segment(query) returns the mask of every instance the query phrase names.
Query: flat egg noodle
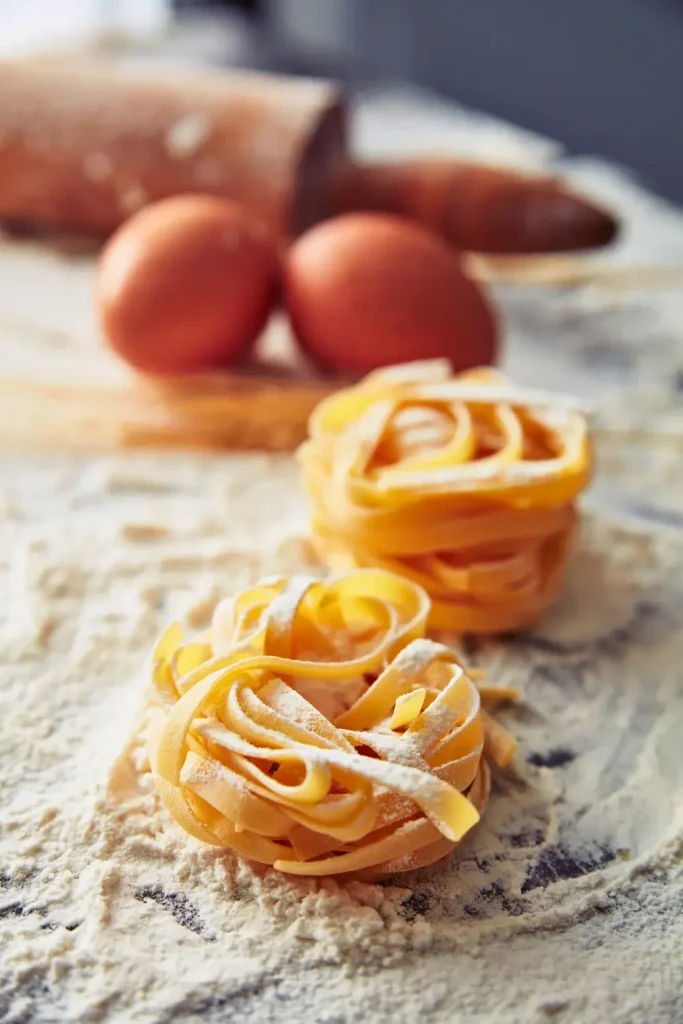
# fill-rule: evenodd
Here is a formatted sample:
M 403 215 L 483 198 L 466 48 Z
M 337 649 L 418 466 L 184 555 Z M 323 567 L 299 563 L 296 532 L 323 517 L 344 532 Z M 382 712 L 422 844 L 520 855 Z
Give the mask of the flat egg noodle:
M 514 755 L 515 740 L 481 708 L 516 696 L 515 690 L 477 687 L 449 647 L 424 638 L 431 602 L 417 584 L 380 569 L 365 569 L 327 580 L 280 577 L 264 581 L 218 606 L 208 638 L 186 642 L 177 623 L 169 627 L 154 648 L 152 677 L 158 699 L 152 712 L 149 740 L 150 760 L 159 796 L 178 825 L 195 838 L 288 873 L 315 876 L 350 874 L 373 877 L 429 863 L 446 855 L 477 822 L 488 798 L 489 760 L 502 766 Z M 307 698 L 305 685 L 312 680 L 348 698 L 333 721 Z
M 528 627 L 542 615 L 559 590 L 577 520 L 575 501 L 592 476 L 592 456 L 586 415 L 574 402 L 562 396 L 517 387 L 489 367 L 452 376 L 448 363 L 438 360 L 375 371 L 357 385 L 342 390 L 322 401 L 309 419 L 309 439 L 300 450 L 306 488 L 311 499 L 311 531 L 323 560 L 340 573 L 371 565 L 399 574 L 426 589 L 432 600 L 429 627 L 456 632 L 496 633 Z

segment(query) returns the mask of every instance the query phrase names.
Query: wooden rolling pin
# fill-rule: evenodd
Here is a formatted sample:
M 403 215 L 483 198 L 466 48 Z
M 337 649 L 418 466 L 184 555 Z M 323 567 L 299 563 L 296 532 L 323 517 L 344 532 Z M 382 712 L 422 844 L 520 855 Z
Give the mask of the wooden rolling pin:
M 144 204 L 172 194 L 200 191 L 230 197 L 252 208 L 282 237 L 293 237 L 312 224 L 341 211 L 363 209 L 395 212 L 423 222 L 461 248 L 490 253 L 530 253 L 588 248 L 608 243 L 618 228 L 612 215 L 570 192 L 556 179 L 529 177 L 447 159 L 384 165 L 354 164 L 349 156 L 344 95 L 331 83 L 244 73 L 188 70 L 146 70 L 76 64 L 0 63 L 0 218 L 6 221 L 72 229 L 105 236 Z
M 397 165 L 350 165 L 342 181 L 336 207 L 350 210 L 380 210 L 399 213 L 419 221 L 445 237 L 460 249 L 491 254 L 540 253 L 592 248 L 608 244 L 617 234 L 617 223 L 609 213 L 571 192 L 554 177 L 526 177 L 508 170 L 446 159 L 420 159 Z

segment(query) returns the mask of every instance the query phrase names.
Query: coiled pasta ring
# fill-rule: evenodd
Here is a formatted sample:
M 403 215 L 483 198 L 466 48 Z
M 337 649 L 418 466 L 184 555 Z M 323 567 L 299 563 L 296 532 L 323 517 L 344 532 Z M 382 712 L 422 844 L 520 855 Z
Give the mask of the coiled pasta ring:
M 306 487 L 312 501 L 312 535 L 325 562 L 337 571 L 375 565 L 401 574 L 425 587 L 432 600 L 430 627 L 457 632 L 496 633 L 527 627 L 540 617 L 559 589 L 577 516 L 573 501 L 590 480 L 592 461 L 586 416 L 565 398 L 516 388 L 495 370 L 481 369 L 452 377 L 447 361 L 430 361 L 375 371 L 356 386 L 339 391 L 319 404 L 309 422 L 309 439 L 300 450 Z
M 299 578 L 266 580 L 217 608 L 208 640 L 185 643 L 179 625 L 170 626 L 154 649 L 153 680 L 159 699 L 151 720 L 150 759 L 159 795 L 176 822 L 194 837 L 291 874 L 320 876 L 350 873 L 377 877 L 426 865 L 446 855 L 475 824 L 489 797 L 489 758 L 503 766 L 514 753 L 515 741 L 482 709 L 482 700 L 492 703 L 516 697 L 514 690 L 477 687 L 447 647 L 423 638 L 430 600 L 419 585 L 383 570 L 365 570 L 327 581 Z

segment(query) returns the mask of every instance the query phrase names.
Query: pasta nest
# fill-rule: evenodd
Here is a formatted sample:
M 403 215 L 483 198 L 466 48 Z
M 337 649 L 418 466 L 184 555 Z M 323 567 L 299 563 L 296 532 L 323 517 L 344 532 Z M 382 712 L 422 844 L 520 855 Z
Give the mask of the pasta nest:
M 540 617 L 559 589 L 577 516 L 573 502 L 591 478 L 592 462 L 587 420 L 575 402 L 561 396 L 516 387 L 498 372 L 487 368 L 452 376 L 448 362 L 437 360 L 378 370 L 355 386 L 337 392 L 318 405 L 309 422 L 309 439 L 300 450 L 306 487 L 312 502 L 312 534 L 324 561 L 337 572 L 371 565 L 397 572 L 424 586 L 432 598 L 430 627 L 457 632 L 496 633 L 527 627 Z
M 516 691 L 475 685 L 450 648 L 423 638 L 431 602 L 424 590 L 413 582 L 381 570 L 364 570 L 326 581 L 298 577 L 269 579 L 218 605 L 208 639 L 186 643 L 177 623 L 164 632 L 153 653 L 153 681 L 158 697 L 150 732 L 150 759 L 160 797 L 177 823 L 195 838 L 291 874 L 318 876 L 357 873 L 359 877 L 379 877 L 429 864 L 446 855 L 477 822 L 489 796 L 489 760 L 503 766 L 514 754 L 515 741 L 481 706 L 516 697 Z

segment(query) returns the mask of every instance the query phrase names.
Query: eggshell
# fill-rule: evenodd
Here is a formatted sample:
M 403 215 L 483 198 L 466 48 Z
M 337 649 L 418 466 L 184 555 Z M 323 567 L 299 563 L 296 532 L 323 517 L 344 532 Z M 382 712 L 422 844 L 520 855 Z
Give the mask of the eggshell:
M 111 238 L 100 257 L 96 285 L 96 299 L 105 336 L 113 350 L 137 369 L 150 373 L 175 374 L 226 365 L 240 358 L 259 335 L 269 315 L 276 293 L 278 262 L 275 247 L 263 225 L 239 205 L 213 196 L 186 195 L 166 199 L 144 208 L 124 224 Z
M 437 236 L 407 220 L 384 214 L 348 214 L 309 229 L 290 249 L 285 260 L 285 298 L 294 331 L 302 346 L 316 362 L 334 370 L 360 374 L 384 365 L 434 357 L 449 357 L 456 371 L 494 362 L 497 351 L 497 321 L 492 307 L 480 286 L 464 274 L 462 255 Z

